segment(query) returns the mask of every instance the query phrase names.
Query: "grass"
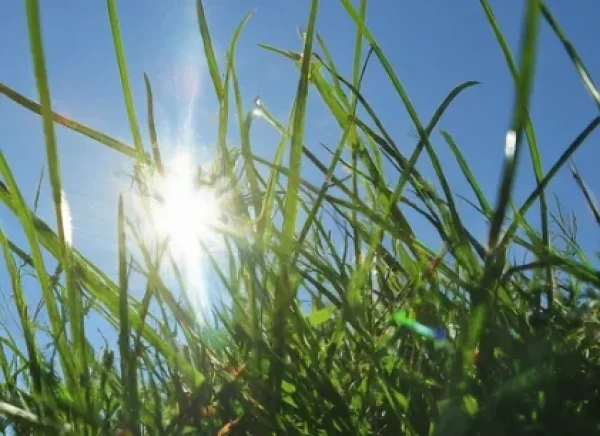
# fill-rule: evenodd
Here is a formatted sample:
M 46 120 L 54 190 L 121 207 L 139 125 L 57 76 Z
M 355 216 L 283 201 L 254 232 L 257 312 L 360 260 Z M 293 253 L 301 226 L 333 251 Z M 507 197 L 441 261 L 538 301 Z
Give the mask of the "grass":
M 156 133 L 150 77 L 145 76 L 150 144 L 143 144 L 133 102 L 115 0 L 107 0 L 107 9 L 134 146 L 129 145 L 52 111 L 37 0 L 27 0 L 28 25 L 39 104 L 0 83 L 0 94 L 40 116 L 44 129 L 47 161 L 58 228 L 53 231 L 27 204 L 0 150 L 0 201 L 19 221 L 28 243 L 20 248 L 1 230 L 0 241 L 23 338 L 15 338 L 7 328 L 0 344 L 2 429 L 19 434 L 201 434 L 205 435 L 328 434 L 597 434 L 600 430 L 600 350 L 598 346 L 600 275 L 578 245 L 573 224 L 559 206 L 557 214 L 547 207 L 547 186 L 600 124 L 600 117 L 593 118 L 545 174 L 527 106 L 534 82 L 539 22 L 545 20 L 562 43 L 590 96 L 600 105 L 599 94 L 583 62 L 542 0 L 527 0 L 518 63 L 511 52 L 487 0 L 479 1 L 515 84 L 514 108 L 507 141 L 514 141 L 514 153 L 507 154 L 495 204 L 485 196 L 451 132 L 441 132 L 473 192 L 473 206 L 490 224 L 488 239 L 480 242 L 465 224 L 430 137 L 441 117 L 464 92 L 477 92 L 476 81 L 458 84 L 441 103 L 430 121 L 421 120 L 402 83 L 366 24 L 367 2 L 340 1 L 356 28 L 352 78 L 343 78 L 317 29 L 319 0 L 311 1 L 302 53 L 264 45 L 284 62 L 293 62 L 300 71 L 293 110 L 287 123 L 274 118 L 263 104 L 246 112 L 235 69 L 235 47 L 250 13 L 234 32 L 224 67 L 217 62 L 201 0 L 197 2 L 198 25 L 219 109 L 217 161 L 213 176 L 232 192 L 227 224 L 216 229 L 226 245 L 225 263 L 205 253 L 231 303 L 213 309 L 214 323 L 198 324 L 192 306 L 164 283 L 162 273 L 168 267 L 186 284 L 166 241 L 148 241 L 130 209 L 118 198 L 118 277 L 109 277 L 70 245 L 64 214 L 60 164 L 54 132 L 55 122 L 132 158 L 135 190 L 147 206 L 151 196 L 143 174 L 165 172 Z M 418 133 L 418 142 L 409 157 L 404 155 L 361 92 L 362 77 L 370 62 L 379 62 Z M 328 163 L 320 161 L 303 143 L 309 89 L 325 103 L 339 125 L 341 135 Z M 250 134 L 255 110 L 282 137 L 272 162 L 254 155 Z M 522 205 L 514 204 L 512 192 L 521 157 L 527 145 L 538 185 Z M 449 340 L 441 344 L 390 323 L 391 316 L 400 310 L 425 325 L 445 328 Z M 118 332 L 118 348 L 89 343 L 85 328 L 90 317 L 102 317 Z M 445 245 L 436 251 L 420 241 L 405 213 L 409 209 L 431 225 Z M 39 308 L 28 306 L 21 277 L 33 273 L 43 293 Z M 238 114 L 241 150 L 228 148 L 230 104 Z M 572 164 L 571 172 L 597 220 L 598 208 L 582 176 Z M 130 275 L 139 274 L 147 285 L 141 301 L 130 296 Z M 417 162 L 429 158 L 437 181 L 431 184 L 417 171 Z M 324 175 L 321 186 L 304 178 L 303 166 L 309 163 Z M 539 204 L 540 230 L 528 223 L 525 212 Z M 516 263 L 507 255 L 516 248 L 527 252 L 531 261 Z M 342 164 L 350 168 L 350 186 L 336 175 Z M 310 295 L 310 307 L 303 307 L 298 294 Z M 38 321 L 38 311 L 45 312 L 48 326 Z M 342 236 L 341 248 L 332 231 Z M 324 225 L 326 215 L 335 226 Z

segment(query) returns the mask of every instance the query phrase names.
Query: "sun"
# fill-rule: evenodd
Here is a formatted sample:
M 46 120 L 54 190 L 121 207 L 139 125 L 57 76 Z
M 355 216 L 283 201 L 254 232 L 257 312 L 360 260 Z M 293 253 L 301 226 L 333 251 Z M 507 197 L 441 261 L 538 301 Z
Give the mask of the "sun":
M 206 309 L 209 298 L 206 289 L 206 249 L 216 253 L 220 248 L 223 238 L 216 228 L 223 226 L 223 218 L 225 210 L 225 193 L 221 192 L 216 184 L 200 183 L 199 167 L 195 162 L 190 151 L 182 148 L 177 150 L 171 159 L 166 162 L 162 174 L 155 171 L 144 176 L 145 188 L 149 202 L 146 211 L 146 238 L 159 242 L 167 241 L 167 249 L 183 274 L 189 298 L 199 311 Z
M 213 186 L 198 185 L 198 169 L 193 160 L 190 152 L 180 149 L 166 166 L 163 175 L 157 175 L 154 179 L 150 189 L 155 195 L 155 199 L 150 209 L 151 220 L 159 237 L 169 238 L 169 248 L 174 255 L 179 258 L 194 258 L 201 241 L 208 245 L 213 244 L 217 238 L 213 227 L 220 225 L 223 209 L 218 194 Z

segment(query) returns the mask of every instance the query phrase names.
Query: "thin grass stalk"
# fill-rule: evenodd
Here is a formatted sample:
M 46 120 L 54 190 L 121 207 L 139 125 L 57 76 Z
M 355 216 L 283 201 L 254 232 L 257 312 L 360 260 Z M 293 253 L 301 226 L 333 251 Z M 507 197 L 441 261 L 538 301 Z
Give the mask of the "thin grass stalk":
M 354 53 L 353 60 L 353 74 L 352 78 L 354 87 L 358 90 L 360 89 L 361 73 L 361 63 L 363 40 L 362 32 L 357 28 L 356 32 Z M 352 169 L 358 168 L 358 149 L 359 145 L 357 131 L 355 124 L 350 122 L 350 142 L 352 153 Z M 355 265 L 358 269 L 362 257 L 361 253 L 359 229 L 354 226 L 354 247 Z M 359 177 L 357 171 L 352 171 L 352 186 L 355 197 L 359 197 L 358 184 Z M 366 21 L 367 0 L 360 0 L 359 12 L 361 20 Z M 351 102 L 352 114 L 355 115 L 358 102 L 357 95 L 353 94 Z M 353 218 L 356 223 L 357 217 L 356 212 L 353 212 Z
M 117 11 L 116 0 L 106 0 L 107 7 L 115 52 L 122 88 L 123 96 L 125 103 L 129 124 L 133 139 L 138 161 L 142 161 L 145 154 L 142 142 L 140 130 L 135 112 L 132 93 L 127 68 L 126 60 L 119 23 Z
M 296 294 L 297 279 L 290 261 L 293 251 L 298 209 L 303 139 L 312 55 L 312 49 L 319 4 L 319 0 L 312 0 L 311 5 L 305 42 L 302 54 L 302 63 L 296 97 L 295 109 L 292 127 L 292 133 L 289 163 L 290 170 L 285 201 L 283 225 L 281 240 L 280 275 L 278 281 L 279 285 L 275 295 L 275 302 L 272 334 L 274 341 L 273 351 L 277 358 L 270 368 L 269 377 L 272 396 L 269 406 L 269 412 L 274 415 L 278 413 L 280 407 L 281 393 L 281 385 L 283 373 L 283 362 L 287 332 L 286 321 L 290 303 Z
M 137 380 L 136 354 L 130 345 L 129 300 L 128 294 L 127 249 L 123 197 L 119 194 L 118 207 L 118 267 L 119 289 L 119 318 L 120 322 L 119 335 L 119 343 L 121 367 L 121 378 L 123 397 L 124 423 L 124 428 L 131 432 L 136 436 L 140 434 L 139 421 L 140 417 Z

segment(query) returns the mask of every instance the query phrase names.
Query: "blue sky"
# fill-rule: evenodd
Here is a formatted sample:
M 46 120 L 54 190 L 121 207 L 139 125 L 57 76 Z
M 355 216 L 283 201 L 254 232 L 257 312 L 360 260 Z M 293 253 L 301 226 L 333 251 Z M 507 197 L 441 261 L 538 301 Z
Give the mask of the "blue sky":
M 373 0 L 368 8 L 368 23 L 408 91 L 424 123 L 450 90 L 467 79 L 483 82 L 460 96 L 438 126 L 450 132 L 457 141 L 490 200 L 494 201 L 513 96 L 512 83 L 502 55 L 478 2 Z M 143 72 L 149 74 L 154 90 L 160 141 L 167 154 L 181 139 L 196 145 L 199 161 L 209 158 L 216 135 L 216 104 L 204 64 L 193 0 L 120 0 L 118 9 L 138 118 L 147 139 Z M 100 0 L 41 1 L 43 33 L 54 110 L 130 143 L 130 138 L 105 3 Z M 247 12 L 256 9 L 238 44 L 237 67 L 247 110 L 258 93 L 271 112 L 285 121 L 297 86 L 297 72 L 290 62 L 256 46 L 265 42 L 285 49 L 300 50 L 297 28 L 306 24 L 309 2 L 305 0 L 205 0 L 205 6 L 218 56 L 222 61 L 232 31 Z M 113 275 L 117 271 L 115 217 L 118 190 L 131 163 L 105 147 L 59 127 L 57 131 L 64 187 L 72 207 L 75 245 Z M 598 112 L 556 36 L 543 23 L 537 75 L 531 110 L 545 169 L 549 168 L 568 144 Z M 40 118 L 0 97 L 0 145 L 27 199 L 33 199 L 37 180 L 45 158 Z M 22 1 L 4 1 L 0 5 L 0 81 L 37 101 L 29 51 L 25 11 Z M 586 63 L 592 77 L 600 78 L 600 58 L 596 55 L 600 31 L 595 20 L 600 14 L 598 0 L 551 1 L 549 6 Z M 364 93 L 407 155 L 414 146 L 411 123 L 379 64 L 373 59 L 364 81 Z M 337 0 L 322 0 L 317 26 L 343 73 L 351 75 L 354 27 Z M 570 174 L 565 170 L 550 186 L 567 208 L 576 212 L 583 244 L 589 252 L 598 248 L 598 231 Z M 319 141 L 334 147 L 338 130 L 322 104 L 311 94 L 307 124 L 306 144 L 323 156 Z M 514 52 L 518 46 L 523 2 L 498 0 L 490 2 Z M 590 187 L 598 189 L 600 178 L 597 169 L 600 134 L 594 133 L 574 159 Z M 455 193 L 472 196 L 447 146 L 437 131 L 432 137 Z M 255 122 L 252 137 L 257 153 L 272 158 L 279 138 L 266 123 Z M 521 200 L 533 189 L 534 180 L 525 151 L 515 195 Z M 0 225 L 8 235 L 22 241 L 14 221 L 5 209 L 0 211 Z M 483 238 L 486 228 L 468 207 L 464 207 L 466 222 Z M 54 222 L 48 189 L 43 192 L 40 214 L 50 222 Z M 416 224 L 417 233 L 427 239 L 427 229 Z M 187 125 L 195 129 L 192 135 L 182 133 Z

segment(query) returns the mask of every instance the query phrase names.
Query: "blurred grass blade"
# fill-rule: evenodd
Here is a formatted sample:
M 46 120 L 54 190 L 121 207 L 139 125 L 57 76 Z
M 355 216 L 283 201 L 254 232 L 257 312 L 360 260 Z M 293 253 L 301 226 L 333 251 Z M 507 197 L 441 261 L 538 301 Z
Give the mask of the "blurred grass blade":
M 513 142 L 514 150 L 506 157 L 495 210 L 491 221 L 488 242 L 489 249 L 494 250 L 498 243 L 501 229 L 509 202 L 516 176 L 524 128 L 526 123 L 528 104 L 533 85 L 539 22 L 539 0 L 528 0 L 522 34 L 521 49 L 521 64 L 515 88 L 516 92 L 512 118 L 510 129 L 507 135 L 507 146 Z
M 33 428 L 37 428 L 38 431 L 42 431 L 42 427 L 47 431 L 52 431 L 52 434 L 70 433 L 72 429 L 70 425 L 67 424 L 63 425 L 56 425 L 43 421 L 36 415 L 28 410 L 23 409 L 9 403 L 0 400 L 0 414 L 18 418 L 31 424 Z
M 503 35 L 499 25 L 487 0 L 479 0 L 482 6 L 487 18 L 505 58 L 515 84 L 517 87 L 521 79 L 517 66 L 513 57 L 508 43 Z M 526 107 L 524 110 L 524 126 L 535 176 L 538 185 L 543 178 L 543 173 L 542 164 L 534 128 L 530 116 Z M 548 219 L 548 211 L 545 192 L 541 190 L 540 199 L 540 211 L 541 227 L 544 245 L 550 249 L 550 239 Z M 546 271 L 546 276 L 548 280 L 552 284 L 551 288 L 555 289 L 554 276 L 550 267 Z M 547 296 L 552 299 L 551 295 Z
M 232 73 L 232 79 L 238 116 L 238 122 L 240 126 L 240 137 L 244 166 L 254 212 L 254 217 L 259 218 L 261 211 L 261 192 L 259 188 L 258 177 L 258 173 L 253 163 L 250 139 L 250 131 L 254 116 L 254 110 L 250 110 L 244 118 L 243 114 L 242 99 L 236 74 Z
M 487 253 L 483 274 L 477 292 L 470 294 L 473 299 L 469 318 L 459 336 L 458 344 L 459 348 L 455 354 L 450 382 L 448 387 L 453 406 L 448 408 L 441 416 L 440 423 L 444 422 L 467 393 L 467 386 L 465 378 L 472 370 L 474 362 L 473 353 L 481 338 L 496 285 L 506 261 L 506 243 L 499 244 L 501 229 L 510 200 L 515 177 L 521 141 L 527 113 L 527 109 L 533 81 L 539 18 L 539 7 L 538 0 L 528 0 L 522 29 L 521 52 L 521 63 L 510 130 L 507 134 L 506 157 L 496 206 L 489 230 Z M 481 356 L 478 361 L 478 369 L 488 362 L 493 351 L 489 342 L 481 341 Z

